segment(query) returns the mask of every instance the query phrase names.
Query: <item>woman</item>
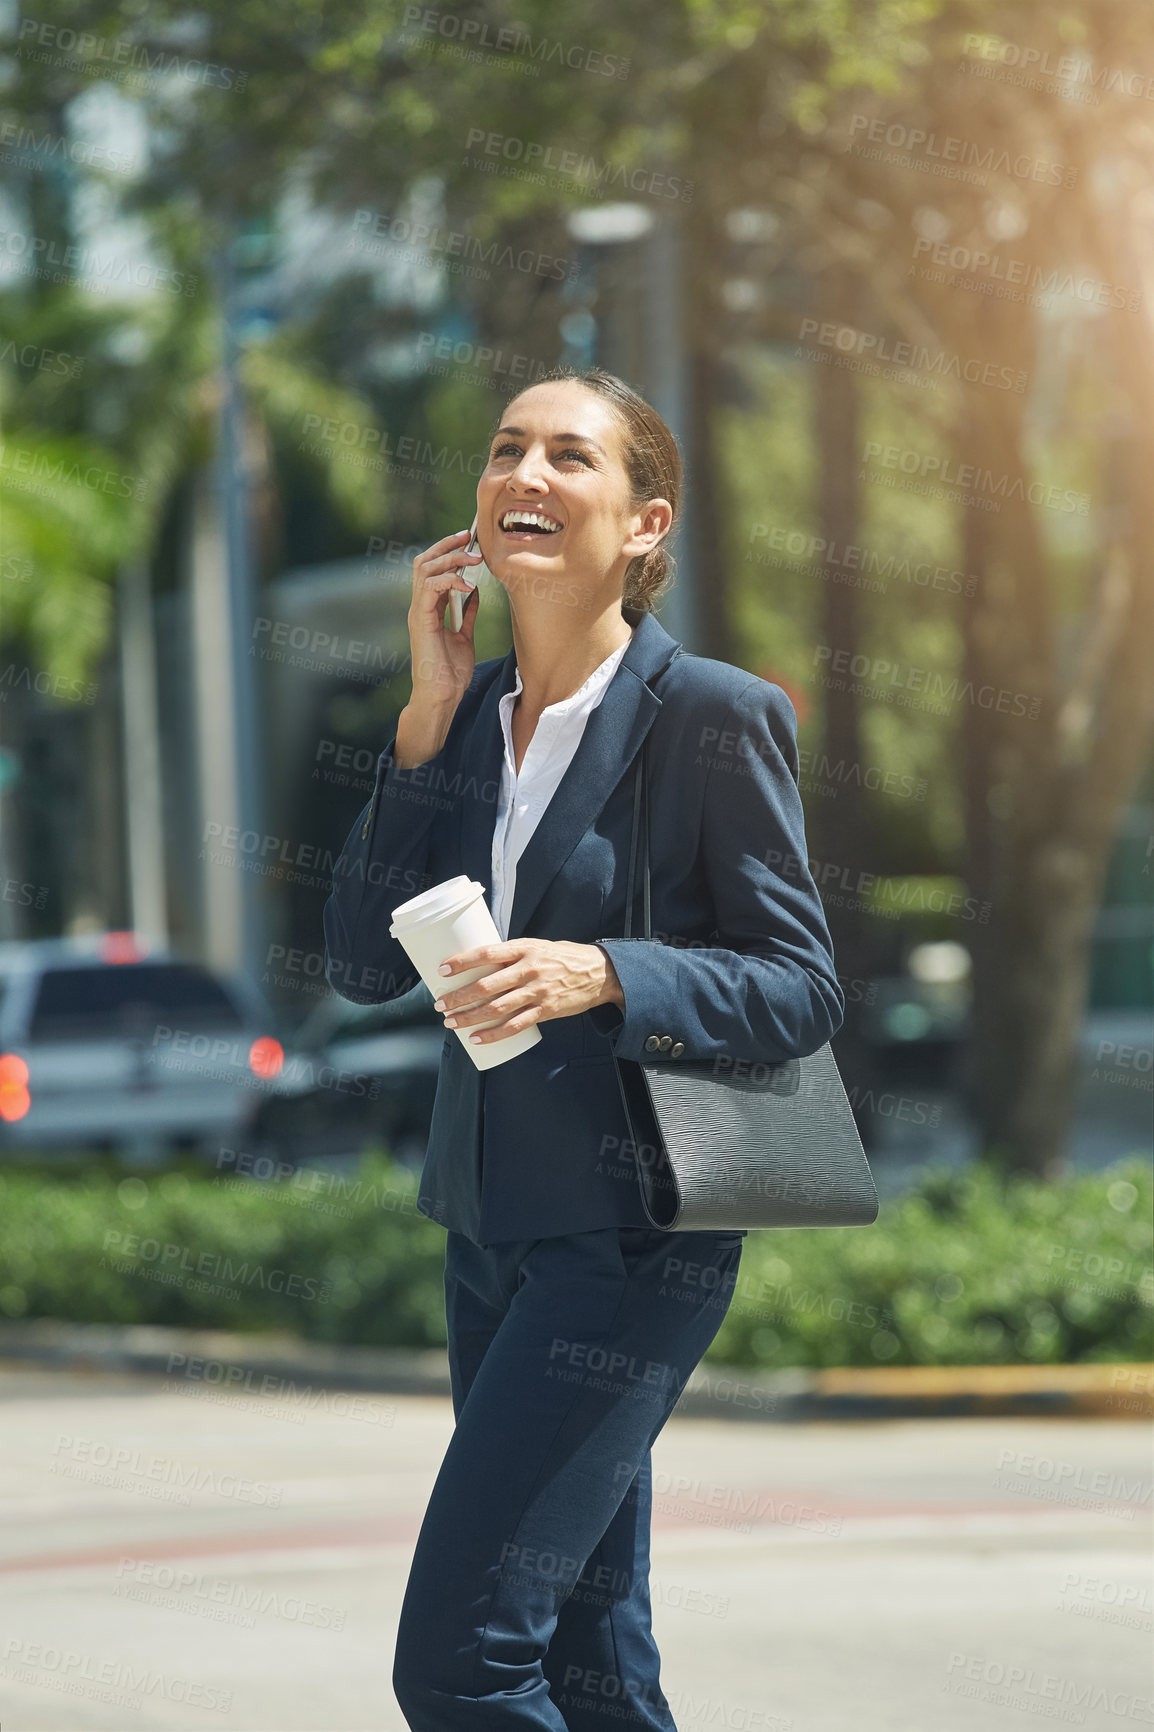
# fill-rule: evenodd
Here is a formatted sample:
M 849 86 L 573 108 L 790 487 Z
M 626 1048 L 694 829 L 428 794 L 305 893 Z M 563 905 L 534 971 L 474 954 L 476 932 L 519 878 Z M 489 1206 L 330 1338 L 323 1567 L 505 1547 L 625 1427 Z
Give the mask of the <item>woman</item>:
M 376 1003 L 413 989 L 420 977 L 387 932 L 393 908 L 429 885 L 462 873 L 482 883 L 503 941 L 451 957 L 438 1009 L 474 1042 L 493 1042 L 534 1024 L 543 1038 L 529 1051 L 487 1072 L 478 1071 L 455 1033 L 446 1037 L 418 1208 L 447 1228 L 445 1286 L 455 1428 L 424 1517 L 401 1613 L 392 1683 L 413 1732 L 532 1728 L 589 1732 L 613 1724 L 672 1732 L 651 1625 L 648 1587 L 652 1444 L 720 1325 L 736 1279 L 743 1234 L 654 1230 L 644 1214 L 613 1061 L 771 1061 L 815 1052 L 839 1028 L 844 1007 L 821 903 L 806 863 L 793 708 L 780 688 L 720 662 L 682 652 L 650 610 L 669 578 L 664 542 L 677 518 L 682 480 L 676 442 L 659 415 L 619 379 L 598 369 L 550 374 L 508 403 L 477 487 L 479 540 L 487 565 L 509 594 L 513 650 L 475 666 L 472 636 L 479 600 L 462 529 L 416 559 L 409 619 L 414 689 L 338 863 L 324 918 L 329 982 L 352 1000 Z M 649 785 L 652 939 L 622 939 L 636 755 L 645 741 Z M 450 589 L 468 593 L 460 635 L 443 625 Z M 485 965 L 485 975 L 455 990 L 451 974 Z

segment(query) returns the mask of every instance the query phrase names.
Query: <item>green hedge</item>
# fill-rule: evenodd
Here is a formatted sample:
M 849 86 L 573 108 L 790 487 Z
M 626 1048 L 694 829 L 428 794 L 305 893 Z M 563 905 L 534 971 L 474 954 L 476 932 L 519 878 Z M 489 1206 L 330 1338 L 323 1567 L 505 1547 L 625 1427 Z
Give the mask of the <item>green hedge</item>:
M 1137 1360 L 1150 1353 L 1153 1286 L 1150 1170 L 1136 1158 L 1096 1175 L 1048 1183 L 1019 1177 L 1004 1181 L 986 1166 L 928 1176 L 918 1189 L 884 1205 L 877 1225 L 863 1229 L 752 1233 L 745 1242 L 737 1288 L 709 1357 L 723 1363 L 762 1367 Z M 355 1344 L 432 1346 L 444 1343 L 443 1231 L 415 1212 L 416 1177 L 375 1154 L 350 1178 L 304 1173 L 276 1184 L 179 1170 L 145 1178 L 92 1167 L 65 1173 L 10 1171 L 0 1176 L 0 1316 L 295 1332 L 308 1339 Z
M 438 1345 L 444 1342 L 444 1232 L 415 1212 L 416 1179 L 406 1170 L 380 1157 L 364 1160 L 356 1177 L 301 1172 L 296 1179 L 274 1183 L 233 1176 L 216 1178 L 188 1169 L 145 1177 L 92 1168 L 70 1177 L 24 1172 L 0 1176 L 0 1315 L 254 1331 L 288 1330 L 312 1340 L 375 1345 Z
M 1139 1360 L 1150 1355 L 1154 1284 L 1151 1170 L 1133 1158 L 1098 1175 L 1048 1182 L 1017 1176 L 1004 1181 L 987 1165 L 929 1175 L 917 1189 L 883 1206 L 877 1224 L 868 1228 L 752 1234 L 746 1242 L 738 1286 L 711 1355 L 733 1364 L 769 1367 L 891 1364 L 1060 1363 Z

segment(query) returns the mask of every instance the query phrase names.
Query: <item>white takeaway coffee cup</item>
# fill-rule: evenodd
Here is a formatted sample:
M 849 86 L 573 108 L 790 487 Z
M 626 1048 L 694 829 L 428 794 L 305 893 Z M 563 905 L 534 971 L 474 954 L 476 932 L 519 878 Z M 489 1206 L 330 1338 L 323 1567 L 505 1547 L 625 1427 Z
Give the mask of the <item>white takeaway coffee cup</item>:
M 485 900 L 483 886 L 463 875 L 440 883 L 393 909 L 389 935 L 401 944 L 435 998 L 492 972 L 490 964 L 444 976 L 438 974 L 439 965 L 449 956 L 502 940 Z M 453 1029 L 478 1070 L 488 1070 L 528 1050 L 542 1038 L 536 1025 L 496 1041 L 472 1044 L 469 1035 L 504 1019 L 498 1016 Z

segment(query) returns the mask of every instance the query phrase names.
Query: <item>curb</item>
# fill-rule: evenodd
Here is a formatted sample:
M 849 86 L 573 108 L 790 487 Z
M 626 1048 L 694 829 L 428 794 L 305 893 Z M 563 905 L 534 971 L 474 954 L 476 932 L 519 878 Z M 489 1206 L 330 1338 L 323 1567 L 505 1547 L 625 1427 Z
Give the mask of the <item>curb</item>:
M 764 1373 L 705 1361 L 695 1369 L 675 1408 L 678 1415 L 785 1422 L 1005 1415 L 1139 1419 L 1154 1416 L 1154 1366 L 1138 1363 L 799 1369 Z M 200 1382 L 228 1395 L 290 1396 L 302 1386 L 447 1398 L 452 1393 L 444 1350 L 339 1346 L 305 1341 L 288 1333 L 253 1335 L 141 1325 L 79 1324 L 43 1319 L 0 1324 L 0 1369 L 32 1364 L 74 1372 L 120 1372 Z

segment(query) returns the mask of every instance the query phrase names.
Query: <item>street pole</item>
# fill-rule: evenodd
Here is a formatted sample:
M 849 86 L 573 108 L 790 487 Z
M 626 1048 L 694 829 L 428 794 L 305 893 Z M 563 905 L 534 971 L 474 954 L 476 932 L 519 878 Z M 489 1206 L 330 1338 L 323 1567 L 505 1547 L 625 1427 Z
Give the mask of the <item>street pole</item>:
M 640 256 L 636 305 L 625 309 L 610 297 L 608 308 L 602 307 L 603 294 L 597 289 L 582 298 L 598 310 L 589 340 L 601 365 L 614 335 L 640 331 L 634 353 L 640 353 L 641 378 L 637 386 L 669 425 L 684 456 L 691 448 L 688 436 L 691 407 L 684 321 L 684 245 L 680 220 L 671 213 L 655 214 L 651 208 L 631 201 L 584 208 L 568 214 L 568 232 L 582 245 L 596 275 L 601 258 L 610 248 L 637 242 Z M 677 576 L 673 589 L 659 603 L 662 624 L 692 652 L 700 642 L 691 477 L 683 477 L 680 519 L 675 533 Z M 584 341 L 566 337 L 571 349 L 581 350 Z
M 250 654 L 256 600 L 251 542 L 250 479 L 244 441 L 244 406 L 239 377 L 235 265 L 232 252 L 235 230 L 213 254 L 222 332 L 219 408 L 216 449 L 209 486 L 202 493 L 198 526 L 194 532 L 193 595 L 205 952 L 212 965 L 259 977 L 265 959 L 267 920 L 263 878 L 245 867 L 266 859 L 257 664 Z M 231 828 L 241 843 L 231 851 L 222 841 Z M 223 863 L 213 863 L 211 854 L 221 853 Z
M 691 449 L 688 437 L 690 405 L 683 298 L 684 247 L 681 223 L 674 214 L 662 213 L 644 243 L 642 333 L 646 396 L 673 431 L 683 456 Z M 679 522 L 675 533 L 677 576 L 673 588 L 659 604 L 663 627 L 690 652 L 698 650 L 698 591 L 694 534 L 692 477 L 684 475 Z
M 144 557 L 127 561 L 120 569 L 118 585 L 119 634 L 130 923 L 132 930 L 162 949 L 168 942 L 158 701 L 149 568 Z

